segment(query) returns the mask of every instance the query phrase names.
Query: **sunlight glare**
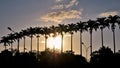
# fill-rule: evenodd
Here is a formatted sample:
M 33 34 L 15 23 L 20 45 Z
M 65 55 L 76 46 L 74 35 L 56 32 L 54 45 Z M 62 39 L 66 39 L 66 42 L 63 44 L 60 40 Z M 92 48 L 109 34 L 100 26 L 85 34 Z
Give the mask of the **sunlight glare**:
M 54 37 L 49 37 L 48 40 L 48 46 L 51 50 L 54 46 L 55 48 L 56 49 L 61 49 L 61 36 L 58 36 Z

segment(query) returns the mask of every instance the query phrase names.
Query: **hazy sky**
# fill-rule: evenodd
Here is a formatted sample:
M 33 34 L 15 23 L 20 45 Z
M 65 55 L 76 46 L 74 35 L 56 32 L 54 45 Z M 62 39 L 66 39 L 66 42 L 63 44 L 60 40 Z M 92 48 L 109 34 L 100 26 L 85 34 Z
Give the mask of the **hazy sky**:
M 108 16 L 109 14 L 114 15 L 118 14 L 119 16 L 120 14 L 120 0 L 0 0 L 0 37 L 1 37 L 8 34 L 9 33 L 11 33 L 12 32 L 8 30 L 7 27 L 11 27 L 14 31 L 18 31 L 18 33 L 21 29 L 25 29 L 31 26 L 33 27 L 38 26 L 42 26 L 56 25 L 59 23 L 65 23 L 63 24 L 74 23 L 79 22 L 79 20 L 83 21 L 87 21 L 89 19 L 96 19 L 97 17 Z M 105 46 L 113 47 L 112 44 L 112 34 L 111 30 L 106 29 L 104 32 L 104 42 Z M 94 50 L 98 49 L 101 45 L 100 31 L 96 31 L 98 32 L 93 32 L 93 46 Z M 79 32 L 78 34 L 74 34 L 74 39 L 73 44 L 74 42 L 74 48 L 73 48 L 76 53 L 79 53 Z M 119 47 L 120 41 L 120 31 L 117 27 L 116 30 L 116 44 L 117 50 L 120 49 L 120 45 Z M 83 35 L 83 41 L 88 47 L 89 45 L 89 34 L 88 32 L 84 32 Z M 70 41 L 70 37 L 66 37 L 65 42 L 69 45 L 71 45 L 66 42 Z M 30 41 L 29 37 L 27 41 Z M 36 41 L 33 43 L 36 44 Z M 34 41 L 36 39 L 35 37 Z M 70 47 L 68 46 L 67 46 L 68 48 Z M 22 48 L 22 43 L 21 46 Z M 83 48 L 84 50 L 84 47 Z

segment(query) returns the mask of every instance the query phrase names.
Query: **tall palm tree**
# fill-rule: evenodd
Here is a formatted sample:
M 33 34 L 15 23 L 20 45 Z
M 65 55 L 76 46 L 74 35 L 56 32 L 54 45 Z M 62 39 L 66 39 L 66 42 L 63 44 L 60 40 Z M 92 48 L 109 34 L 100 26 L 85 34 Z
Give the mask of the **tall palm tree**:
M 93 29 L 97 30 L 99 26 L 99 25 L 96 21 L 92 20 L 88 20 L 87 23 L 87 28 L 89 29 L 90 33 L 90 46 L 91 50 L 90 48 L 90 52 L 92 55 L 92 33 Z
M 58 24 L 58 33 L 62 34 L 61 35 L 61 54 L 63 51 L 63 41 L 64 33 L 68 32 L 67 31 L 67 26 L 63 24 Z
M 101 17 L 103 18 L 97 18 L 97 21 L 100 27 L 101 33 L 101 38 L 102 48 L 104 45 L 103 40 L 104 42 L 103 37 L 103 29 L 107 27 L 109 28 L 109 24 L 110 23 L 106 22 L 106 17 Z
M 10 33 L 9 35 L 8 33 L 8 39 L 10 40 L 11 50 L 12 52 L 13 48 L 13 43 L 15 40 L 15 34 Z
M 39 42 L 40 34 L 43 34 L 42 28 L 40 27 L 35 27 L 35 31 L 37 39 L 37 52 L 39 55 Z
M 76 25 L 72 23 L 70 24 L 68 24 L 68 28 L 67 29 L 68 31 L 71 35 L 71 52 L 73 52 L 73 34 L 76 29 L 75 30 Z
M 54 34 L 52 36 L 54 39 L 57 35 L 58 29 L 59 28 L 53 25 L 49 27 L 50 29 L 50 33 Z M 53 45 L 53 50 L 55 53 L 55 45 Z M 52 41 L 52 43 L 53 43 L 53 42 Z
M 114 50 L 114 54 L 116 52 L 116 48 L 115 39 L 115 31 L 116 23 L 118 22 L 119 16 L 118 15 L 112 16 L 110 15 L 107 20 L 108 20 L 108 21 L 111 25 L 111 29 L 113 33 L 113 42 Z
M 82 56 L 82 35 L 83 31 L 87 31 L 87 23 L 85 22 L 80 22 L 82 21 L 78 22 L 76 26 L 78 26 L 76 28 L 80 33 L 80 53 Z
M 30 39 L 31 37 L 31 43 L 30 50 L 32 53 L 32 42 L 33 36 L 35 33 L 35 29 L 31 27 L 27 29 L 29 34 Z
M 28 34 L 27 30 L 22 30 L 21 33 L 22 31 L 22 36 L 24 41 L 23 50 L 24 53 L 26 49 L 25 45 L 26 41 L 24 40 L 26 40 L 26 36 L 28 36 Z
M 19 32 L 15 32 L 15 39 L 16 39 L 18 44 L 17 45 L 17 49 L 19 52 L 19 46 L 20 40 L 22 37 L 21 32 L 17 33 Z
M 48 36 L 50 33 L 50 29 L 47 27 L 43 27 L 42 29 L 43 31 L 44 36 L 45 34 L 45 51 L 47 48 L 47 42 Z

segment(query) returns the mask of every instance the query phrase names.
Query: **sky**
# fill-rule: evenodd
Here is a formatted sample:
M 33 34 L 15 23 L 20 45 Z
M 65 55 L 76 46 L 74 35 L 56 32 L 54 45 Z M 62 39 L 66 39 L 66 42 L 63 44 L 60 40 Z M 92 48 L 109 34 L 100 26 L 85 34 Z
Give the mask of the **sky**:
M 14 31 L 18 32 L 23 29 L 27 29 L 26 28 L 39 26 L 41 27 L 54 25 L 61 24 L 65 24 L 76 23 L 80 21 L 86 21 L 90 19 L 96 20 L 96 18 L 101 17 L 106 17 L 109 15 L 120 15 L 120 0 L 0 0 L 0 37 L 1 37 L 10 33 L 12 32 L 8 30 L 7 27 L 11 27 Z M 113 51 L 112 33 L 112 31 L 106 28 L 104 31 L 104 45 L 107 46 L 109 46 Z M 93 50 L 97 50 L 101 46 L 101 42 L 100 31 L 98 30 L 97 32 L 93 31 Z M 73 39 L 73 48 L 76 54 L 79 54 L 79 33 L 75 33 Z M 116 27 L 116 46 L 117 50 L 116 51 L 120 49 L 120 35 L 120 31 L 118 27 Z M 88 45 L 89 47 L 89 34 L 88 32 L 84 32 L 83 35 L 83 41 L 87 47 Z M 64 46 L 64 50 L 66 50 L 70 49 L 70 43 L 70 39 L 69 35 L 66 35 L 64 39 L 66 44 L 65 45 L 67 46 Z M 44 49 L 44 44 L 41 42 L 41 50 Z M 32 39 L 34 40 L 33 44 L 36 45 L 36 38 Z M 26 43 L 27 47 L 29 48 L 30 43 Z M 44 40 L 44 37 L 41 37 L 41 41 L 45 41 Z M 27 38 L 27 41 L 30 42 L 30 40 L 31 39 Z M 83 47 L 84 53 L 85 51 L 85 47 Z M 21 41 L 21 48 L 22 46 L 23 45 Z M 3 49 L 2 45 L 1 47 L 1 49 Z M 0 44 L 1 45 L 3 44 Z M 35 50 L 35 47 L 34 48 Z

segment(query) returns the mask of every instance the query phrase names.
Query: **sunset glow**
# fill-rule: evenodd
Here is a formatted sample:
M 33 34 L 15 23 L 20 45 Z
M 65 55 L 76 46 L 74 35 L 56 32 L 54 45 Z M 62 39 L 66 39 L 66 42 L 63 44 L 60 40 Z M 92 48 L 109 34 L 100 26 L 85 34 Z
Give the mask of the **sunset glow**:
M 51 49 L 55 47 L 55 49 L 61 49 L 61 36 L 59 35 L 60 36 L 53 37 L 49 37 L 48 40 L 48 47 Z

